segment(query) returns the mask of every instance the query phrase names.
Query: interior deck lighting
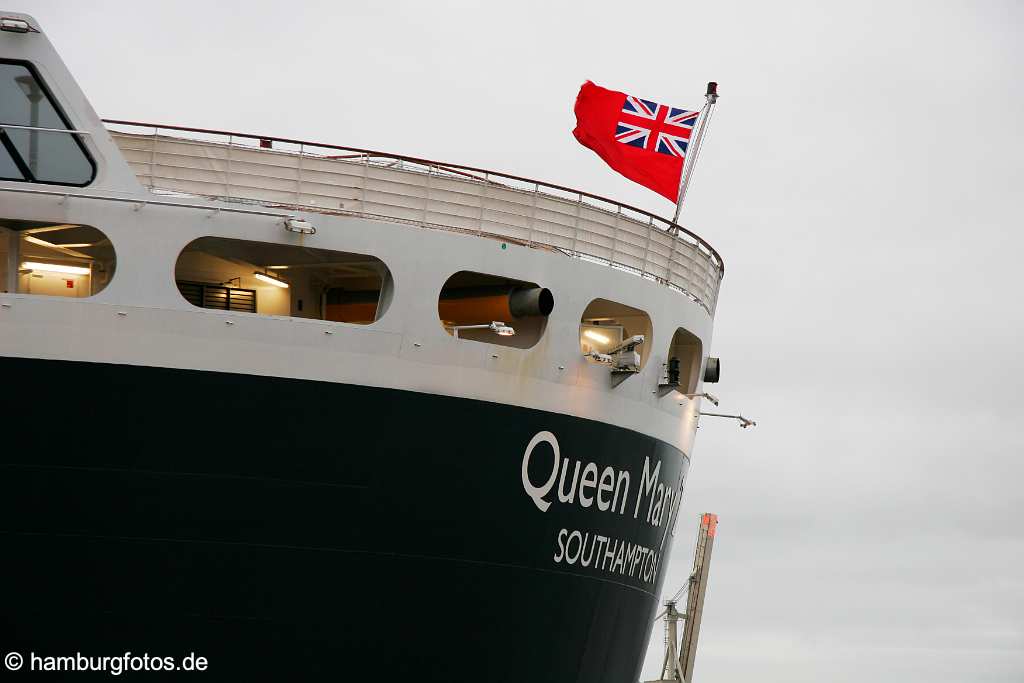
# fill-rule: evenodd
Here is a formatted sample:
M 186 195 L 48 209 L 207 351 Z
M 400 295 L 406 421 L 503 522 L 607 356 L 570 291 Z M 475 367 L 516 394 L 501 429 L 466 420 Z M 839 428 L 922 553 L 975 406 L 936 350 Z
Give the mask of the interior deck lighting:
M 282 288 L 289 288 L 289 284 L 286 282 L 270 275 L 258 271 L 253 273 L 253 277 L 263 282 Z
M 37 271 L 76 275 L 88 275 L 91 269 L 84 267 L 67 265 L 51 264 L 35 262 L 22 262 L 22 269 Z
M 584 336 L 592 340 L 602 344 L 607 344 L 611 341 L 609 337 L 605 335 L 595 331 L 591 329 L 584 330 Z
M 63 249 L 86 248 L 96 246 L 95 244 L 89 243 L 71 243 L 57 244 L 29 235 L 24 236 L 25 241 L 41 246 L 54 249 Z

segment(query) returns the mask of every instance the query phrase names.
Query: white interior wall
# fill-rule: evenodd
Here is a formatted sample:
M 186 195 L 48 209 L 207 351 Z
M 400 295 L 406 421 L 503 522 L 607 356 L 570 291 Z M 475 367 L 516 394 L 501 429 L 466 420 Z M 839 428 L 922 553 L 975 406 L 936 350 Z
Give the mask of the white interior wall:
M 289 308 L 291 316 L 296 317 L 322 319 L 321 308 L 322 285 L 314 285 L 313 279 L 307 269 L 288 269 L 275 271 L 276 275 L 289 282 L 291 290 Z M 302 310 L 298 310 L 298 303 L 301 299 L 302 303 Z M 288 290 L 281 290 L 277 288 L 279 292 L 287 293 Z
M 90 296 L 90 275 L 77 275 L 34 271 L 19 276 L 18 293 L 49 296 L 82 297 Z
M 255 266 L 237 263 L 204 253 L 191 251 L 185 251 L 179 257 L 176 268 L 176 279 L 210 283 L 223 283 L 237 277 L 242 288 L 256 290 L 257 313 L 263 315 L 273 315 L 288 316 L 292 314 L 291 294 L 290 290 L 263 283 L 254 277 Z

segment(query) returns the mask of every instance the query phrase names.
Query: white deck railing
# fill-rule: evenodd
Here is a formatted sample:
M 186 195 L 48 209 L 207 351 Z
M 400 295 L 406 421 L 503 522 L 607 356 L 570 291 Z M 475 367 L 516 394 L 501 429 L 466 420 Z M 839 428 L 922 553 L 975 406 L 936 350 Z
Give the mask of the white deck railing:
M 713 314 L 724 266 L 717 252 L 697 235 L 650 213 L 588 193 L 502 173 L 365 150 L 235 133 L 107 120 L 110 132 L 142 184 L 154 190 L 230 201 L 411 223 L 426 227 L 469 233 L 558 251 L 568 255 L 616 267 L 662 283 L 687 295 Z

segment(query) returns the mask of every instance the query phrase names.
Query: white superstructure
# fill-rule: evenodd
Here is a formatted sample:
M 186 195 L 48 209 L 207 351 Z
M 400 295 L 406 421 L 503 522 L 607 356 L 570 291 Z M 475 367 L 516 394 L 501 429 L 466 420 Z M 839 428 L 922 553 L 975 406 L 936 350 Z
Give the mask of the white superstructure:
M 717 255 L 704 242 L 649 214 L 556 186 L 439 163 L 252 136 L 170 129 L 112 124 L 113 134 L 99 119 L 43 34 L 2 34 L 3 41 L 19 41 L 59 100 L 97 166 L 96 178 L 85 188 L 0 181 L 0 214 L 2 218 L 90 225 L 107 234 L 117 253 L 117 273 L 103 292 L 84 300 L 1 293 L 0 332 L 5 354 L 220 370 L 386 386 L 475 398 L 567 413 L 642 430 L 690 453 L 698 401 L 660 392 L 673 334 L 681 328 L 700 339 L 700 362 L 707 358 L 722 266 Z M 175 258 L 192 240 L 211 236 L 370 254 L 384 262 L 394 278 L 394 295 L 386 314 L 370 327 L 280 316 L 260 317 L 192 308 L 174 287 Z M 537 283 L 554 293 L 555 306 L 540 342 L 528 350 L 456 341 L 438 322 L 436 304 L 444 281 L 462 269 Z M 598 297 L 639 309 L 649 314 L 653 333 L 645 341 L 645 363 L 641 372 L 618 385 L 609 381 L 609 368 L 588 362 L 580 352 L 580 314 Z M 285 229 L 288 218 L 302 219 L 317 230 L 312 236 Z M 697 371 L 689 393 L 700 391 Z

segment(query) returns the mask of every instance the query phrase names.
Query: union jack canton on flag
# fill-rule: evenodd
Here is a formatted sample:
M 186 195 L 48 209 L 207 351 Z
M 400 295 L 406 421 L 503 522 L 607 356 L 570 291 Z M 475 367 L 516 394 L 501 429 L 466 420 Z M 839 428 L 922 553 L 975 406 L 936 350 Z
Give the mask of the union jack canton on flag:
M 635 147 L 678 157 L 685 158 L 686 152 L 695 122 L 700 112 L 686 110 L 627 95 L 616 127 L 615 138 L 618 142 Z

